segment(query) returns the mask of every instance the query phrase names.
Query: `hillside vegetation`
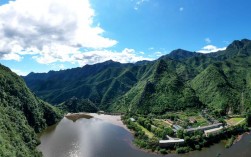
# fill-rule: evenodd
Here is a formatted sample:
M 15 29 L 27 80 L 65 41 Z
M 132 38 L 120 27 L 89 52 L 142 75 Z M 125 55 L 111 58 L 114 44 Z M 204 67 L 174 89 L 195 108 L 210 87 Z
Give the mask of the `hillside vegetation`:
M 42 156 L 42 154 L 37 151 L 36 147 L 39 143 L 38 139 L 36 134 L 49 125 L 55 124 L 61 117 L 59 111 L 47 103 L 46 103 L 38 98 L 33 94 L 29 90 L 26 86 L 22 78 L 21 78 L 7 68 L 0 64 L 0 156 L 3 157 L 33 157 Z
M 130 112 L 163 114 L 170 111 L 180 111 L 189 108 L 201 109 L 202 108 L 208 108 L 216 116 L 220 116 L 228 114 L 232 114 L 245 113 L 250 110 L 251 104 L 251 44 L 250 40 L 244 39 L 240 41 L 236 40 L 228 46 L 226 50 L 208 54 L 201 54 L 180 49 L 172 51 L 170 54 L 163 56 L 157 60 L 153 61 L 143 61 L 133 64 L 122 64 L 117 62 L 109 61 L 93 65 L 87 65 L 81 68 L 77 68 L 58 71 L 51 71 L 48 73 L 31 73 L 24 78 L 29 88 L 40 97 L 45 100 L 56 105 L 64 102 L 74 97 L 81 99 L 87 99 L 93 103 L 98 108 L 102 110 L 111 111 Z
M 75 97 L 72 98 L 56 106 L 57 107 L 62 110 L 66 112 L 76 113 L 84 111 L 87 112 L 94 113 L 98 111 L 99 110 L 95 105 L 94 103 L 87 99 L 79 99 Z

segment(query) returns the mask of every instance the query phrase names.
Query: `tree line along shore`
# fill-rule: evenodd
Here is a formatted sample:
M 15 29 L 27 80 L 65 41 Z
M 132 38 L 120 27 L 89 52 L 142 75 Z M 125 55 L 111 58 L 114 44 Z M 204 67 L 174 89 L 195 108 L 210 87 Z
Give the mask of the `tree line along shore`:
M 232 117 L 216 118 L 212 122 L 212 116 L 209 120 L 208 116 L 203 115 L 202 112 L 196 111 L 190 111 L 186 112 L 177 112 L 173 113 L 171 112 L 164 115 L 143 115 L 128 113 L 122 116 L 122 120 L 127 127 L 133 132 L 135 137 L 134 144 L 139 147 L 147 150 L 152 152 L 164 154 L 171 153 L 186 153 L 190 151 L 196 150 L 200 150 L 205 147 L 208 147 L 222 140 L 226 141 L 225 142 L 225 147 L 228 148 L 233 144 L 238 141 L 243 133 L 251 131 L 248 127 L 250 124 L 250 116 L 236 115 Z

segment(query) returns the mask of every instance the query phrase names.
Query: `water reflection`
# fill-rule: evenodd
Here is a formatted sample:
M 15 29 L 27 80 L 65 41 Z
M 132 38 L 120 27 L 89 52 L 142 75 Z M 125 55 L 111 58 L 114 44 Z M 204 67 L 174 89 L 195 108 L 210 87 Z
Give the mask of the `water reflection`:
M 60 121 L 59 124 L 48 128 L 42 133 L 40 139 L 41 143 L 37 148 L 42 151 L 45 157 L 159 157 L 163 155 L 152 154 L 144 152 L 136 148 L 132 145 L 132 141 L 133 137 L 129 132 L 124 129 L 120 127 L 103 121 L 95 118 L 89 119 L 80 119 L 74 122 L 65 118 Z M 220 143 L 212 146 L 212 147 L 204 149 L 201 151 L 197 151 L 189 153 L 190 154 L 180 155 L 173 154 L 165 156 L 167 157 L 213 157 L 220 153 L 222 157 L 233 157 L 237 156 L 246 157 L 250 157 L 251 151 L 251 136 L 249 135 L 242 140 L 238 143 L 229 149 L 224 149 L 224 144 Z

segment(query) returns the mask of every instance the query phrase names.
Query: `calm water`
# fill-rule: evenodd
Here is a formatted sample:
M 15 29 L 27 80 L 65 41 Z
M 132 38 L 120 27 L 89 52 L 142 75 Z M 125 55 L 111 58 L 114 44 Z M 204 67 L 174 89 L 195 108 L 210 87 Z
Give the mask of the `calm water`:
M 65 118 L 63 118 L 58 125 L 51 127 L 47 128 L 42 134 L 40 138 L 41 143 L 37 148 L 42 151 L 45 157 L 159 157 L 163 155 L 149 154 L 137 149 L 132 144 L 133 137 L 128 131 L 120 127 L 103 121 L 95 118 L 89 119 L 80 119 L 74 122 Z M 221 153 L 221 157 L 251 157 L 251 135 L 247 135 L 238 143 L 233 146 L 229 149 L 224 149 L 224 144 L 220 143 L 208 148 L 198 151 L 192 152 L 188 154 L 182 155 L 167 155 L 164 157 L 212 157 L 217 156 L 218 153 Z

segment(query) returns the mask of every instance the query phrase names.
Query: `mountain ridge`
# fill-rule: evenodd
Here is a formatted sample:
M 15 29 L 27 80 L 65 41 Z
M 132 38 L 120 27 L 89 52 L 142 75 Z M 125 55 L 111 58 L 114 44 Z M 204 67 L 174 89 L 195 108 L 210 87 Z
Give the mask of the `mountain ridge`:
M 123 111 L 121 112 L 132 111 L 146 113 L 164 113 L 169 111 L 182 110 L 188 107 L 201 108 L 207 107 L 218 113 L 224 115 L 230 111 L 234 113 L 245 112 L 234 106 L 240 106 L 240 102 L 239 97 L 241 80 L 251 80 L 247 77 L 250 63 L 251 47 L 251 41 L 247 39 L 233 41 L 225 50 L 208 54 L 197 53 L 179 49 L 173 51 L 169 54 L 165 55 L 154 61 L 123 64 L 121 63 L 110 61 L 94 65 L 90 65 L 75 69 L 85 71 L 89 68 L 96 72 L 91 73 L 83 72 L 85 77 L 75 77 L 75 75 L 66 73 L 64 77 L 59 77 L 61 72 L 54 72 L 55 76 L 49 79 L 42 80 L 42 82 L 34 76 L 29 75 L 24 78 L 29 88 L 42 98 L 54 104 L 58 104 L 68 100 L 74 96 L 81 99 L 88 99 L 101 109 L 111 111 Z M 243 108 L 250 108 L 250 95 L 248 94 Z M 209 100 L 205 102 L 206 91 L 211 95 Z M 212 82 L 212 88 L 208 88 L 204 85 L 208 82 Z M 248 93 L 250 86 L 243 86 L 243 90 Z M 214 82 L 214 80 L 225 80 L 225 82 Z M 237 77 L 239 70 L 243 71 L 239 77 Z M 73 69 L 62 72 L 73 72 Z M 232 91 L 227 94 L 223 90 Z M 217 98 L 214 102 L 213 97 Z M 103 67 L 98 70 L 97 67 Z M 199 81 L 205 78 L 205 81 Z M 224 89 L 221 85 L 226 86 Z M 67 78 L 67 75 L 72 77 Z M 238 97 L 233 97 L 234 94 Z M 240 64 L 244 62 L 247 64 Z

